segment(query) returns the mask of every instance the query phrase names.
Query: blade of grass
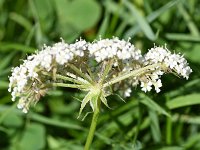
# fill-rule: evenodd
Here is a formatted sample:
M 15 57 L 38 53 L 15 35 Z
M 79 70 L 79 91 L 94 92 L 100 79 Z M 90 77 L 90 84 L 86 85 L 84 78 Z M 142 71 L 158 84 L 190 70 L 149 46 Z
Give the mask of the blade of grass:
M 32 27 L 32 25 L 28 19 L 27 19 L 23 16 L 14 12 L 13 12 L 9 14 L 9 18 L 22 26 L 28 31 L 30 31 Z
M 101 24 L 97 35 L 96 38 L 99 38 L 99 36 L 104 37 L 105 37 L 107 29 L 108 29 L 110 17 L 110 15 L 106 10 L 104 19 L 102 23 L 103 24 Z
M 200 125 L 200 117 L 199 116 L 185 115 L 182 114 L 182 115 L 176 113 L 176 115 L 175 113 L 172 117 L 172 121 L 175 122 L 179 121 L 183 123 L 192 124 Z
M 150 40 L 154 41 L 156 38 L 156 37 L 152 29 L 151 28 L 151 27 L 147 21 L 146 18 L 141 15 L 134 5 L 127 1 L 124 1 L 124 5 L 129 9 L 131 13 L 136 19 L 138 24 L 143 32 Z
M 113 14 L 118 13 L 118 16 L 124 21 L 122 22 L 126 22 L 128 24 L 133 25 L 135 22 L 135 17 L 134 19 L 130 13 L 127 13 L 126 9 L 123 8 L 125 7 L 121 7 L 121 2 L 120 5 L 113 1 L 106 1 L 103 3 L 105 7 L 108 12 L 108 13 L 112 13 Z
M 150 98 L 143 94 L 140 94 L 141 98 L 141 101 L 139 101 L 151 109 L 156 111 L 160 113 L 169 117 L 170 117 L 170 114 L 166 111 L 165 110 L 165 109 L 160 106 Z
M 153 12 L 149 15 L 146 17 L 146 20 L 150 23 L 152 22 L 165 12 L 168 11 L 180 2 L 182 0 L 173 0 L 171 1 L 165 5 Z M 133 36 L 140 31 L 140 27 L 141 26 L 137 25 L 132 27 L 124 33 L 124 38 L 132 37 Z
M 30 114 L 29 118 L 36 121 L 49 125 L 53 125 L 54 126 L 66 128 L 78 130 L 85 130 L 83 127 L 76 124 L 68 123 L 70 122 L 65 122 L 49 118 L 35 113 L 31 113 L 33 114 Z
M 187 93 L 189 91 L 194 91 L 194 89 L 199 89 L 200 87 L 200 79 L 195 79 L 193 80 L 192 80 L 184 85 L 185 86 L 181 86 L 181 87 L 176 89 L 176 90 L 171 91 L 165 94 L 166 97 L 173 98 L 178 96 L 184 93 Z
M 188 94 L 190 95 L 181 96 L 173 99 L 167 102 L 166 105 L 167 105 L 169 109 L 173 109 L 182 107 L 189 106 L 193 105 L 200 104 L 200 94 Z
M 26 46 L 22 44 L 17 43 L 5 42 L 0 42 L 0 51 L 2 52 L 6 52 L 13 51 L 14 50 L 23 52 L 28 53 L 32 53 L 36 50 L 34 48 L 27 46 Z
M 109 32 L 112 34 L 113 33 L 115 29 L 118 24 L 117 22 L 118 22 L 119 17 L 119 13 L 122 8 L 123 8 L 122 5 L 121 1 L 119 1 L 118 4 L 119 7 L 117 7 L 117 10 L 113 15 L 111 19 L 111 21 L 109 27 Z
M 187 25 L 192 35 L 195 36 L 199 37 L 200 36 L 198 28 L 194 22 L 193 22 L 192 18 L 183 6 L 181 2 L 178 6 L 178 9 L 182 16 L 185 21 L 185 22 Z
M 188 140 L 187 140 L 185 144 L 184 142 L 184 147 L 187 149 L 192 149 L 196 146 L 195 145 L 199 144 L 200 138 L 200 134 L 197 134 L 190 136 Z
M 159 123 L 158 116 L 156 112 L 154 110 L 150 109 L 148 111 L 151 124 L 150 122 L 150 124 L 152 135 L 155 142 L 158 143 L 161 141 L 161 133 Z
M 2 59 L 0 61 L 0 71 L 4 71 L 2 70 L 5 69 L 6 65 L 7 67 L 13 57 L 16 53 L 17 52 L 13 52 L 9 54 Z
M 200 42 L 200 37 L 197 37 L 189 34 L 181 33 L 166 33 L 165 36 L 168 40 L 177 41 L 187 41 L 196 42 Z
M 118 28 L 116 30 L 115 35 L 119 37 L 122 37 L 124 30 L 125 32 L 126 26 L 129 24 L 126 22 L 121 22 L 123 23 L 119 24 Z

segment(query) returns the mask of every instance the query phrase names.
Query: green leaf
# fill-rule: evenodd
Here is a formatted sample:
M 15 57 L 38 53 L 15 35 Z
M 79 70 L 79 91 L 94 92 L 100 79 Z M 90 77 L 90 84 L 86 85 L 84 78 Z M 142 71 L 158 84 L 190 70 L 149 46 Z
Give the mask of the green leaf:
M 195 145 L 199 144 L 200 138 L 200 134 L 196 134 L 188 137 L 190 138 L 184 143 L 184 147 L 187 149 L 192 149 L 196 146 Z
M 166 105 L 167 105 L 169 109 L 173 109 L 182 107 L 189 106 L 193 105 L 200 104 L 200 94 L 191 94 L 189 95 L 181 96 L 173 99 L 167 102 Z
M 196 37 L 200 36 L 199 31 L 197 26 L 193 21 L 193 19 L 190 15 L 185 8 L 184 8 L 182 3 L 181 2 L 178 6 L 178 9 L 180 13 L 185 21 L 185 22 L 187 25 L 190 31 L 193 36 L 198 36 Z
M 93 95 L 92 96 L 90 103 L 91 108 L 92 106 L 92 108 L 94 112 L 96 108 L 97 109 L 98 102 L 97 104 L 99 97 L 100 99 L 100 96 L 101 90 L 100 90 L 96 89 L 98 90 L 93 90 L 91 91 Z
M 44 15 L 46 17 L 44 13 L 41 12 L 48 12 L 48 5 L 44 5 L 46 0 L 42 1 L 34 0 L 28 1 L 29 3 L 29 7 L 35 22 L 34 31 L 35 38 L 37 45 L 43 46 L 41 45 L 46 42 L 46 38 L 44 34 L 45 29 L 48 29 L 48 26 L 45 27 L 43 24 L 44 24 L 44 23 L 41 18 L 41 15 Z M 43 7 L 39 8 L 37 6 L 37 4 Z M 54 15 L 50 15 L 52 16 L 49 16 L 49 18 L 50 18 Z M 52 19 L 49 19 L 50 20 L 52 21 Z M 42 26 L 44 26 L 44 27 L 43 29 Z M 37 3 L 38 1 L 39 3 L 39 4 Z M 32 36 L 31 34 L 30 36 Z
M 9 64 L 11 60 L 14 56 L 16 53 L 17 52 L 13 52 L 9 54 L 5 56 L 5 57 L 0 60 L 0 70 L 3 71 Z M 0 83 L 0 85 L 1 85 L 1 84 Z
M 98 33 L 96 37 L 97 38 L 99 38 L 99 36 L 104 37 L 105 37 L 107 29 L 108 29 L 109 25 L 110 16 L 109 13 L 105 12 L 105 16 L 99 28 Z
M 141 94 L 141 96 L 142 100 L 140 102 L 142 103 L 151 109 L 156 111 L 160 113 L 169 117 L 170 117 L 170 114 L 168 112 L 167 113 L 165 109 L 160 106 L 155 102 L 151 99 L 145 95 L 143 94 Z
M 72 37 L 72 35 L 74 39 L 78 37 L 80 34 L 82 32 L 89 29 L 95 25 L 98 21 L 100 19 L 101 9 L 99 5 L 96 1 L 92 0 L 75 0 L 71 1 L 63 0 L 54 0 L 58 17 L 58 24 L 61 34 L 65 37 Z
M 21 147 L 18 149 L 29 150 L 40 150 L 45 148 L 45 129 L 43 125 L 34 123 L 30 123 L 32 124 L 29 124 L 25 130 L 21 140 L 19 143 L 19 147 Z
M 142 30 L 145 35 L 151 40 L 152 40 L 152 41 L 156 39 L 156 37 L 148 22 L 146 21 L 145 17 L 142 16 L 139 12 L 134 5 L 127 1 L 124 1 L 124 3 L 129 10 L 130 10 L 132 14 L 136 19 L 138 24 Z
M 10 16 L 9 16 L 11 20 L 12 20 L 24 27 L 27 31 L 30 31 L 32 27 L 32 25 L 30 21 L 23 16 L 17 13 L 12 12 L 11 14 L 10 12 Z
M 196 42 L 200 42 L 200 37 L 198 36 L 194 36 L 189 34 L 181 33 L 166 33 L 166 35 L 165 35 L 167 39 L 175 41 L 187 41 Z
M 180 1 L 181 0 L 173 0 L 163 6 L 156 10 L 146 17 L 147 21 L 150 23 L 154 21 L 155 20 L 165 12 L 169 11 L 172 7 L 176 6 Z M 138 25 L 133 27 L 132 27 L 128 30 L 125 32 L 124 38 L 132 37 L 134 35 L 140 31 L 140 26 Z
M 33 48 L 22 44 L 16 43 L 4 42 L 0 42 L 0 52 L 3 51 L 1 52 L 7 51 L 5 52 L 10 51 L 14 51 L 12 50 L 21 51 L 27 53 L 32 53 L 36 50 Z
M 190 60 L 195 63 L 199 63 L 200 65 L 200 58 L 199 60 L 200 56 L 200 49 L 199 51 L 200 48 L 200 44 L 196 44 L 194 45 L 191 41 L 190 43 L 190 47 L 188 47 L 188 51 L 184 51 L 185 56 Z M 184 43 L 186 43 L 185 41 Z
M 181 48 L 180 47 L 180 52 L 184 53 L 185 57 L 189 60 L 195 63 L 199 63 L 200 65 L 200 58 L 199 60 L 200 56 L 200 50 L 199 52 L 200 47 L 200 43 L 198 42 L 197 41 L 194 45 L 194 43 L 189 41 L 190 40 L 186 41 L 182 40 L 184 41 L 180 41 L 179 44 Z M 200 39 L 197 37 L 191 36 L 197 39 Z M 197 70 L 199 70 L 198 68 Z M 195 70 L 194 71 L 195 73 Z
M 152 123 L 150 123 L 152 135 L 155 142 L 157 142 L 157 143 L 161 141 L 161 133 L 159 123 L 158 114 L 154 111 L 150 109 L 149 108 L 149 112 L 150 122 Z
M 34 16 L 35 21 L 39 23 L 41 32 L 45 32 L 49 31 L 52 25 L 53 25 L 53 22 L 54 18 L 53 20 L 54 14 L 53 9 L 53 5 L 51 0 L 31 0 L 33 1 L 29 1 L 30 3 L 30 7 L 32 12 L 33 18 Z M 52 19 L 49 19 L 50 18 Z
M 47 117 L 34 113 L 33 112 L 30 116 L 31 119 L 37 121 L 37 122 L 41 122 L 41 123 L 49 125 L 58 127 L 63 128 L 67 128 L 71 130 L 71 129 L 78 130 L 83 130 L 83 127 L 80 126 L 76 124 L 67 122 L 60 121 L 56 119 L 54 119 Z
M 10 113 L 8 114 L 7 114 L 3 120 L 2 124 L 9 127 L 20 127 L 23 123 L 23 122 L 22 118 L 18 115 L 14 113 Z
M 80 143 L 76 143 L 73 141 L 61 139 L 56 137 L 48 136 L 47 139 L 48 144 L 48 148 L 52 150 L 82 150 L 83 148 L 83 147 Z
M 185 93 L 187 93 L 193 91 L 194 93 L 194 91 L 198 92 L 200 90 L 198 90 L 200 87 L 200 79 L 196 78 L 198 79 L 194 79 L 190 81 L 189 81 L 185 84 L 183 85 L 185 86 L 182 86 L 176 89 L 166 93 L 165 96 L 170 98 L 174 98 Z
M 82 112 L 82 111 L 88 102 L 91 101 L 93 95 L 94 95 L 91 91 L 89 92 L 88 92 L 82 101 L 81 106 L 79 113 L 78 119 L 79 118 Z
M 92 0 L 73 0 L 69 6 L 68 14 L 65 14 L 68 16 L 65 16 L 72 25 L 76 28 L 83 31 L 88 29 L 95 25 L 99 19 L 101 11 L 100 7 L 96 1 Z
M 119 18 L 121 18 L 123 21 L 124 22 L 128 24 L 133 25 L 135 22 L 135 18 L 133 18 L 131 14 L 127 12 L 126 8 L 121 5 L 121 3 L 119 3 L 112 1 L 106 1 L 103 3 L 105 7 L 107 12 L 110 14 L 116 15 L 117 14 Z
M 106 104 L 106 107 L 110 108 L 107 102 L 107 100 L 105 96 L 105 94 L 102 94 L 100 98 L 101 100 L 104 104 L 105 106 Z

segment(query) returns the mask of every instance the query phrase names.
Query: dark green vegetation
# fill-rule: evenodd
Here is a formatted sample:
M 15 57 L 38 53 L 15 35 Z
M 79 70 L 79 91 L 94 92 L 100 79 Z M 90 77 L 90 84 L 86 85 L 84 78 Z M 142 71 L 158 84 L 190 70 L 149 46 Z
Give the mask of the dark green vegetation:
M 141 149 L 148 150 L 200 150 L 200 144 L 200 78 L 200 4 L 198 0 L 163 0 L 159 1 L 151 0 L 120 1 L 104 0 L 99 1 L 85 0 L 0 0 L 0 150 L 8 150 L 82 150 L 88 131 L 92 115 L 91 115 L 89 106 L 84 112 L 87 116 L 84 121 L 77 119 L 80 106 L 80 100 L 84 97 L 84 93 L 70 89 L 57 89 L 52 91 L 39 102 L 36 106 L 31 108 L 30 112 L 26 115 L 16 109 L 16 103 L 11 102 L 11 95 L 7 92 L 8 82 L 8 78 L 11 68 L 20 64 L 27 55 L 40 48 L 44 43 L 49 44 L 59 41 L 61 37 L 69 43 L 80 37 L 90 41 L 101 36 L 102 38 L 116 36 L 127 39 L 131 37 L 131 42 L 144 51 L 153 46 L 153 42 L 157 45 L 163 45 L 166 43 L 168 48 L 183 53 L 188 60 L 193 71 L 188 81 L 171 75 L 163 78 L 163 86 L 159 95 L 154 92 L 146 94 L 140 91 L 140 87 L 136 88 L 131 97 L 127 99 L 125 104 L 117 95 L 110 96 L 108 102 L 112 110 L 104 107 L 101 112 L 93 145 L 93 149 L 98 150 L 104 149 L 123 150 L 137 150 Z

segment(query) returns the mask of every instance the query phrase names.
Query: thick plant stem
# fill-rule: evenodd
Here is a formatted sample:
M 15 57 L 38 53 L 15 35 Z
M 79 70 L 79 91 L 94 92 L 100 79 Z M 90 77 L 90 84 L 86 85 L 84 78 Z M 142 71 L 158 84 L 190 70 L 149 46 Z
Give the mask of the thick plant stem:
M 87 138 L 85 145 L 84 150 L 89 150 L 93 139 L 97 124 L 98 116 L 99 118 L 100 108 L 100 101 L 98 105 L 97 107 L 94 111 L 91 124 Z M 97 100 L 99 101 L 101 100 Z

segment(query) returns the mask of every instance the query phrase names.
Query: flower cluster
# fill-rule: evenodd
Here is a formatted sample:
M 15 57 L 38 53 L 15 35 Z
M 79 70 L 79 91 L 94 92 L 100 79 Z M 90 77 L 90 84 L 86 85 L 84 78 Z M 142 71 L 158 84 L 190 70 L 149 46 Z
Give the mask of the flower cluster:
M 142 58 L 141 51 L 138 49 L 133 45 L 129 42 L 124 40 L 119 40 L 118 38 L 115 38 L 111 39 L 104 39 L 97 41 L 94 42 L 90 44 L 89 43 L 88 50 L 92 56 L 94 56 L 96 61 L 99 62 L 112 58 L 114 58 L 114 57 L 121 60 L 125 60 L 130 59 L 139 60 Z
M 189 75 L 192 71 L 190 67 L 188 65 L 187 60 L 182 56 L 184 55 L 176 54 L 172 54 L 167 48 L 159 47 L 153 47 L 155 48 L 151 48 L 145 56 L 145 60 L 150 63 L 162 63 L 166 65 L 166 67 L 170 68 L 170 69 L 175 71 L 178 74 L 182 76 L 187 79 L 189 78 Z
M 143 57 L 140 50 L 138 49 L 128 41 L 118 39 L 115 37 L 111 39 L 101 39 L 91 43 L 81 39 L 76 41 L 74 44 L 68 44 L 63 41 L 57 43 L 52 46 L 44 46 L 41 51 L 38 51 L 34 54 L 27 57 L 20 66 L 12 69 L 12 74 L 9 78 L 10 82 L 8 89 L 12 96 L 13 101 L 20 99 L 17 107 L 27 114 L 30 104 L 39 101 L 40 97 L 45 95 L 51 86 L 61 86 L 78 88 L 84 91 L 91 91 L 96 85 L 100 85 L 104 95 L 100 97 L 106 106 L 107 104 L 105 97 L 113 92 L 108 91 L 111 87 L 113 91 L 122 91 L 122 95 L 127 98 L 131 93 L 131 87 L 140 84 L 141 88 L 144 92 L 151 91 L 153 85 L 156 92 L 160 92 L 160 88 L 162 87 L 161 76 L 169 71 L 174 72 L 187 79 L 192 71 L 184 57 L 179 54 L 172 54 L 167 48 L 159 47 L 152 47 Z M 132 76 L 128 76 L 136 71 L 139 71 Z M 91 100 L 94 94 L 90 94 Z M 85 101 L 89 101 L 86 98 Z M 81 106 L 85 106 L 85 104 Z
M 187 79 L 189 78 L 189 74 L 193 71 L 192 70 L 188 65 L 187 61 L 182 55 L 178 54 L 173 54 L 165 47 L 166 48 L 160 47 L 156 47 L 155 45 L 155 47 L 150 49 L 146 54 L 144 57 L 145 61 L 145 65 L 149 65 L 157 63 L 159 63 L 163 66 L 161 67 L 155 68 L 155 71 L 146 74 L 146 79 L 145 81 L 141 81 L 141 86 L 143 91 L 149 91 L 153 88 L 152 87 L 153 84 L 157 93 L 160 92 L 160 87 L 162 87 L 162 83 L 160 78 L 161 76 L 162 75 L 168 71 L 166 70 L 172 71 L 183 77 Z
M 44 75 L 40 73 L 43 71 L 48 72 L 52 72 L 54 68 L 58 69 L 60 67 L 74 59 L 74 57 L 82 57 L 84 54 L 84 50 L 86 50 L 86 42 L 83 40 L 78 41 L 74 44 L 70 44 L 64 43 L 63 39 L 61 42 L 55 44 L 51 47 L 45 45 L 41 51 L 39 51 L 32 55 L 27 57 L 27 60 L 24 60 L 23 64 L 18 67 L 13 68 L 12 71 L 12 76 L 9 78 L 10 82 L 8 91 L 11 92 L 12 90 L 12 101 L 14 101 L 18 97 L 20 98 L 17 107 L 26 113 L 28 111 L 30 103 L 32 102 L 36 102 L 39 100 L 40 96 L 44 96 L 48 88 L 48 81 L 49 83 L 48 77 L 44 77 Z

